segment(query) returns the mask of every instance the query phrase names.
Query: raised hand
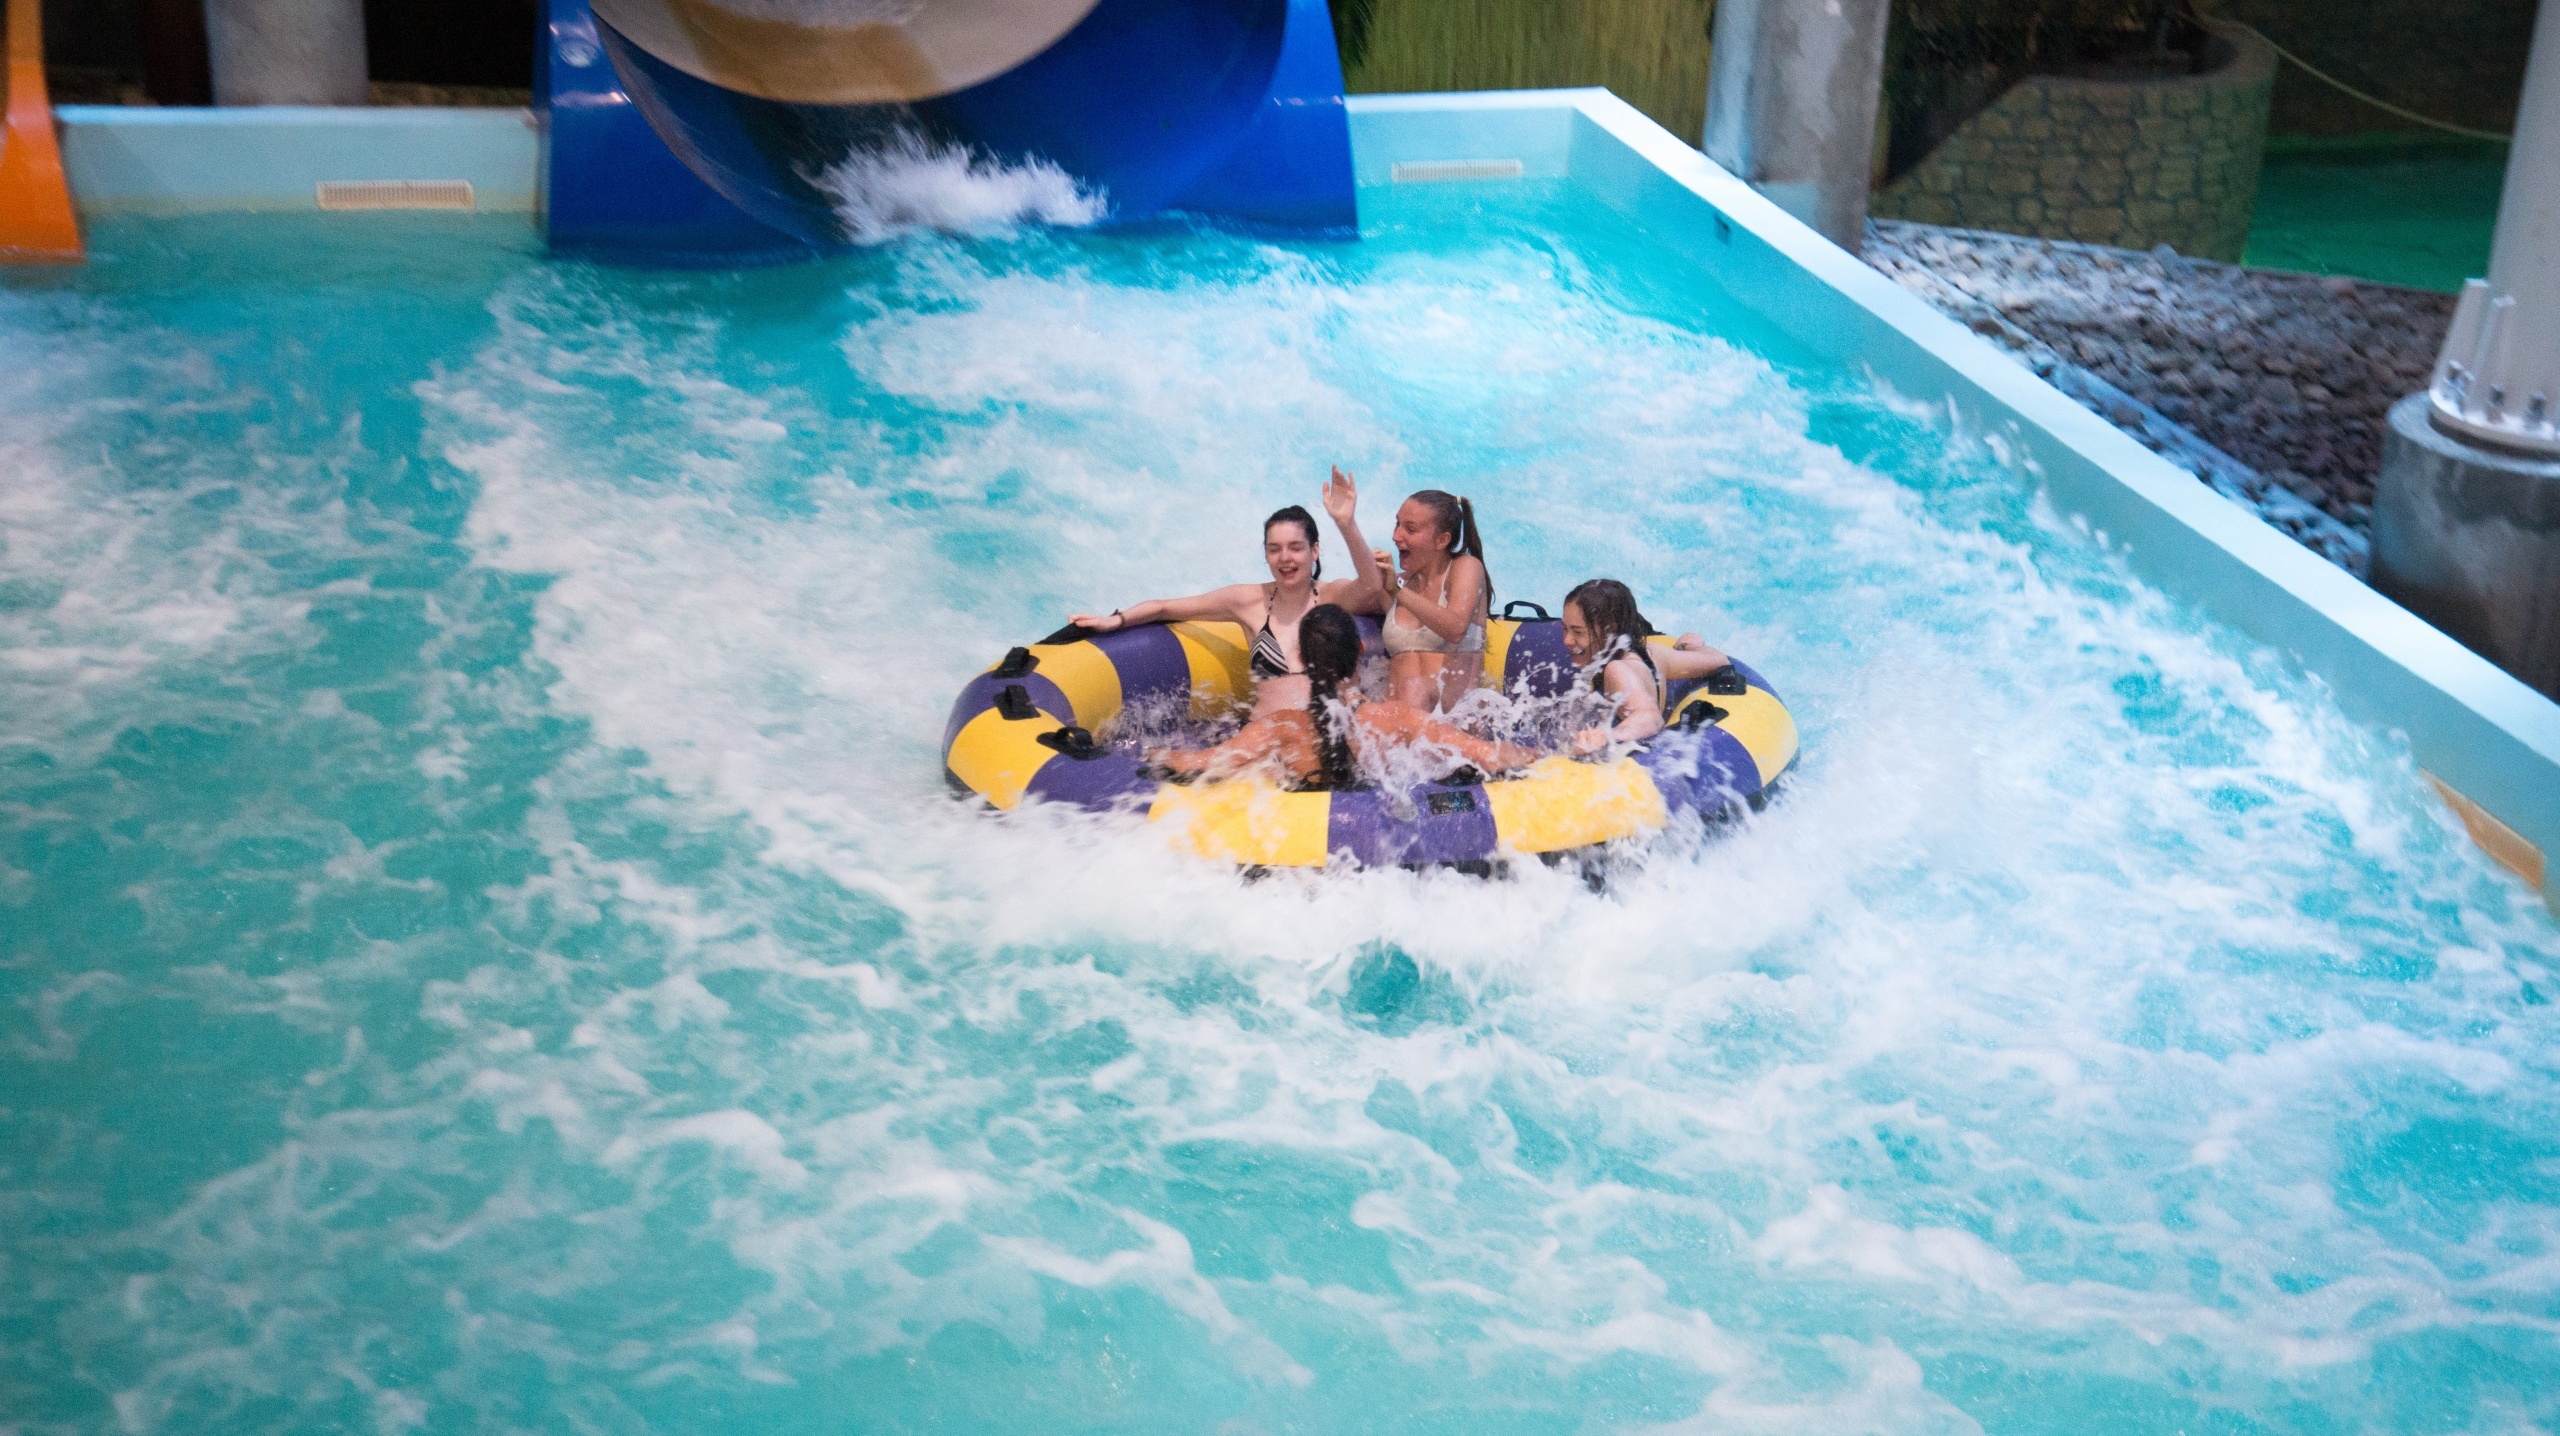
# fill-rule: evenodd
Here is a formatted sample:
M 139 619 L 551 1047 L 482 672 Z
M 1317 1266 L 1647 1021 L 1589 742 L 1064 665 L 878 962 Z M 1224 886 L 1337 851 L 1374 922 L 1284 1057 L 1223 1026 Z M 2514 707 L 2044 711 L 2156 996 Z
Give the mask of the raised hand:
M 1355 481 L 1352 475 L 1335 466 L 1323 490 L 1322 504 L 1328 514 L 1338 525 L 1349 524 L 1356 512 L 1357 497 Z

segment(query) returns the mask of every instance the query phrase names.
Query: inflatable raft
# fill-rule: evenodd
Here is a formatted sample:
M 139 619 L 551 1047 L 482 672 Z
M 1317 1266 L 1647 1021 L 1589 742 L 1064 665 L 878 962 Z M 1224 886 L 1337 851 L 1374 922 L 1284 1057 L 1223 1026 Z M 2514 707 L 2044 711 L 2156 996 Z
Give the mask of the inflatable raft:
M 1201 855 L 1251 866 L 1321 867 L 1338 861 L 1373 866 L 1482 865 L 1510 854 L 1562 853 L 1659 830 L 1678 812 L 1718 815 L 1740 804 L 1756 806 L 1798 753 L 1798 731 L 1785 705 L 1759 674 L 1739 662 L 1713 679 L 1674 686 L 1664 732 L 1632 753 L 1602 762 L 1552 756 L 1519 773 L 1484 781 L 1428 783 L 1400 793 L 1373 788 L 1294 792 L 1257 778 L 1179 785 L 1150 776 L 1135 753 L 1114 750 L 1096 738 L 1132 705 L 1186 705 L 1195 718 L 1233 713 L 1251 698 L 1247 637 L 1233 622 L 1184 622 L 1092 634 L 1074 628 L 1014 651 L 968 684 L 952 708 L 942 747 L 952 786 L 1008 810 L 1031 798 L 1097 810 L 1140 809 Z M 1559 622 L 1542 613 L 1514 618 L 1517 602 L 1487 626 L 1486 670 L 1508 691 L 1552 697 L 1575 680 Z M 1361 619 L 1369 648 L 1378 646 L 1375 619 Z

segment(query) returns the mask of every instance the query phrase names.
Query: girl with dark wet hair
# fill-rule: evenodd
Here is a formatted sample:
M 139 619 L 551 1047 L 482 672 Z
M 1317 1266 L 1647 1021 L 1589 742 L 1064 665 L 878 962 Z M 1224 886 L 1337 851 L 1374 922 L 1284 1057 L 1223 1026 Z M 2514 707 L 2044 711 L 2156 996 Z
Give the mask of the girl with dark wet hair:
M 1352 556 L 1358 572 L 1349 580 L 1321 583 L 1321 560 L 1316 523 L 1304 508 L 1293 504 L 1272 514 L 1264 525 L 1264 554 L 1273 581 L 1267 584 L 1238 584 L 1183 598 L 1147 600 L 1107 614 L 1075 614 L 1069 621 L 1092 632 L 1106 633 L 1150 623 L 1224 619 L 1238 623 L 1250 637 L 1249 668 L 1255 683 L 1253 717 L 1307 707 L 1309 684 L 1300 656 L 1300 629 L 1304 616 L 1319 605 L 1332 604 L 1363 612 L 1378 612 L 1384 604 L 1376 556 L 1365 545 L 1356 522 L 1357 491 L 1353 476 L 1335 467 L 1323 492 L 1323 504 Z
M 1533 749 L 1485 740 L 1434 719 L 1418 707 L 1392 699 L 1365 700 L 1354 679 L 1362 650 L 1358 625 L 1347 611 L 1330 604 L 1314 607 L 1298 621 L 1298 636 L 1310 689 L 1309 705 L 1258 716 L 1233 738 L 1206 750 L 1158 749 L 1148 755 L 1149 762 L 1175 775 L 1223 778 L 1268 765 L 1297 786 L 1332 788 L 1353 787 L 1359 780 L 1358 750 L 1365 748 L 1382 757 L 1390 747 L 1418 756 L 1413 772 L 1441 777 L 1463 765 L 1491 774 L 1529 765 L 1539 756 Z
M 1578 753 L 1594 754 L 1614 743 L 1637 743 L 1660 733 L 1669 683 L 1708 676 L 1731 661 L 1693 634 L 1683 634 L 1673 650 L 1657 651 L 1646 641 L 1657 631 L 1645 620 L 1630 589 L 1618 580 L 1602 578 L 1582 582 L 1567 595 L 1562 610 L 1563 638 L 1577 666 L 1590 673 L 1593 690 L 1610 698 L 1614 722 L 1578 731 L 1572 745 Z

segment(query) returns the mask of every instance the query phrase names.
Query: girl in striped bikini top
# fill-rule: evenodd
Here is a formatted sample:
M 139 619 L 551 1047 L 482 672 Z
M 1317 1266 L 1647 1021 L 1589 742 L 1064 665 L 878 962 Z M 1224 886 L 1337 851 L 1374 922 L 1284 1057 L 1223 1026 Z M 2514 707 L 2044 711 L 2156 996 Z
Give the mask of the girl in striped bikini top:
M 1264 556 L 1273 581 L 1259 584 L 1236 584 L 1183 598 L 1152 599 L 1103 615 L 1077 614 L 1070 621 L 1081 628 L 1106 633 L 1144 624 L 1207 620 L 1232 620 L 1251 636 L 1248 667 L 1255 684 L 1253 717 L 1308 706 L 1309 684 L 1298 655 L 1298 624 L 1311 609 L 1327 602 L 1350 611 L 1376 613 L 1384 608 L 1384 591 L 1376 557 L 1362 539 L 1356 520 L 1357 491 L 1352 476 L 1336 467 L 1323 491 L 1323 504 L 1356 562 L 1355 578 L 1323 582 L 1317 525 L 1305 508 L 1293 504 L 1272 514 L 1264 524 Z

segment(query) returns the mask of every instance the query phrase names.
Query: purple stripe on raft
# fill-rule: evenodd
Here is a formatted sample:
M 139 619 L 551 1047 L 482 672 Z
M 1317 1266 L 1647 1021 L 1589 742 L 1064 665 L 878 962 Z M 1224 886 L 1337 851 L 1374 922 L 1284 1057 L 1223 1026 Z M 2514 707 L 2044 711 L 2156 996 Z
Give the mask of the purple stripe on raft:
M 1439 787 L 1419 790 L 1412 795 L 1417 808 L 1420 843 L 1408 862 L 1449 863 L 1485 860 L 1494 856 L 1501 845 L 1490 803 L 1481 784 L 1461 788 Z M 1466 806 L 1459 812 L 1433 813 L 1428 799 L 1434 791 L 1457 795 Z
M 1757 792 L 1761 786 L 1756 762 L 1737 738 L 1719 728 L 1712 727 L 1691 733 L 1665 733 L 1633 756 L 1653 779 L 1670 811 L 1714 815 Z
M 1553 697 L 1568 691 L 1575 678 L 1575 666 L 1564 643 L 1562 621 L 1524 621 L 1518 627 L 1507 652 L 1501 687 L 1507 692 L 1519 691 L 1524 683 L 1529 694 L 1536 697 Z
M 1375 790 L 1336 791 L 1331 802 L 1327 853 L 1344 855 L 1366 866 L 1404 866 L 1480 861 L 1493 857 L 1499 844 L 1489 804 L 1480 785 L 1462 788 L 1432 785 L 1412 791 L 1403 801 Z M 1443 805 L 1457 810 L 1434 813 L 1432 795 L 1443 795 Z
M 1152 796 L 1158 784 L 1140 773 L 1138 759 L 1125 753 L 1109 753 L 1095 759 L 1079 761 L 1061 754 L 1052 757 L 1035 770 L 1026 786 L 1026 794 L 1046 801 L 1072 804 L 1086 809 L 1108 810 L 1135 799 Z
M 1160 624 L 1149 624 L 1087 639 L 1112 663 L 1119 676 L 1124 708 L 1141 702 L 1162 701 L 1177 695 L 1187 700 L 1191 690 L 1191 670 L 1180 640 L 1170 627 Z
M 961 730 L 981 713 L 993 707 L 1002 688 L 1016 684 L 1022 685 L 1036 707 L 1064 724 L 1074 724 L 1076 720 L 1071 705 L 1057 685 L 1034 671 L 1019 678 L 1001 679 L 983 673 L 972 679 L 955 702 L 948 720 L 942 746 L 945 758 Z

